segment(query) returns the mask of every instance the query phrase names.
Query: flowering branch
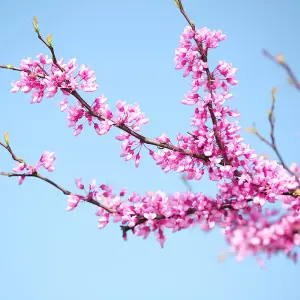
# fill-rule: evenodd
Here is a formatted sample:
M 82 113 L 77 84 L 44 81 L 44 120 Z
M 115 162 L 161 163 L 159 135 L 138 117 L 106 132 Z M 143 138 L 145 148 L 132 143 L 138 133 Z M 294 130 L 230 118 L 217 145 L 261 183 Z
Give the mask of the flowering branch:
M 65 189 L 53 181 L 37 172 L 36 168 L 32 168 L 31 166 L 27 165 L 25 161 L 21 158 L 17 158 L 17 157 L 12 150 L 9 144 L 5 144 L 0 141 L 0 146 L 6 149 L 11 155 L 13 160 L 17 161 L 23 167 L 21 167 L 23 170 L 26 169 L 30 172 L 28 173 L 16 173 L 6 172 L 0 171 L 0 175 L 8 177 L 17 177 L 21 178 L 30 177 L 38 178 L 39 179 L 46 182 L 59 190 L 65 195 L 69 196 L 73 194 L 72 193 L 66 189 Z M 116 211 L 109 208 L 104 205 L 103 205 L 94 199 L 90 198 L 84 199 L 84 196 L 81 196 L 81 199 L 83 199 L 87 202 L 95 205 L 105 210 L 110 213 L 116 213 Z
M 74 129 L 74 136 L 80 135 L 85 123 L 93 127 L 98 135 L 107 134 L 112 127 L 121 128 L 121 135 L 115 137 L 121 142 L 121 155 L 126 161 L 135 160 L 135 167 L 139 166 L 142 148 L 146 148 L 151 156 L 164 172 L 174 171 L 185 175 L 187 180 L 200 180 L 206 171 L 210 180 L 218 182 L 218 191 L 214 198 L 199 193 L 185 192 L 166 196 L 162 191 L 140 195 L 136 191 L 125 199 L 126 189 L 122 189 L 118 194 L 114 194 L 112 187 L 103 184 L 99 186 L 92 180 L 87 191 L 80 178 L 75 181 L 77 188 L 86 192 L 85 196 L 72 193 L 40 174 L 39 169 L 45 169 L 50 172 L 54 171 L 55 152 L 45 151 L 38 162 L 33 166 L 27 164 L 15 155 L 9 146 L 8 135 L 5 135 L 5 142 L 0 145 L 6 149 L 17 163 L 12 172 L 1 172 L 0 176 L 19 177 L 19 185 L 28 177 L 36 177 L 55 187 L 68 196 L 68 210 L 74 210 L 82 200 L 98 206 L 99 228 L 103 228 L 111 221 L 120 222 L 124 240 L 130 230 L 136 235 L 146 238 L 152 231 L 162 247 L 166 239 L 165 231 L 168 227 L 175 232 L 198 224 L 206 231 L 219 225 L 231 247 L 239 259 L 250 253 L 254 255 L 262 251 L 268 255 L 284 252 L 289 258 L 296 259 L 297 248 L 300 244 L 299 230 L 300 226 L 300 195 L 298 170 L 289 172 L 278 151 L 277 152 L 281 164 L 259 158 L 254 149 L 245 143 L 240 135 L 240 128 L 235 120 L 240 114 L 225 104 L 231 98 L 230 87 L 237 84 L 236 75 L 237 69 L 225 61 L 220 61 L 214 69 L 208 67 L 208 52 L 218 47 L 218 43 L 226 39 L 226 35 L 221 32 L 205 28 L 197 29 L 186 13 L 181 0 L 173 0 L 188 23 L 180 37 L 179 47 L 175 50 L 175 69 L 184 69 L 183 77 L 191 76 L 191 88 L 181 102 L 185 105 L 195 106 L 190 124 L 192 128 L 188 134 L 177 133 L 177 144 L 173 144 L 165 134 L 153 139 L 143 136 L 140 132 L 140 127 L 149 121 L 140 110 L 138 104 L 130 105 L 120 99 L 116 103 L 117 113 L 112 112 L 104 95 L 95 98 L 92 104 L 87 103 L 78 91 L 95 92 L 98 88 L 94 71 L 83 65 L 77 70 L 76 60 L 72 59 L 65 63 L 63 59 L 58 59 L 53 46 L 51 33 L 45 40 L 40 34 L 37 18 L 34 18 L 33 25 L 38 37 L 51 53 L 51 59 L 40 53 L 35 60 L 29 58 L 22 60 L 19 68 L 8 65 L 0 67 L 20 72 L 21 79 L 13 84 L 12 92 L 20 91 L 33 94 L 31 103 L 40 103 L 44 97 L 51 98 L 61 91 L 64 96 L 60 103 L 61 111 L 67 111 L 69 126 Z M 269 118 L 271 129 L 271 142 L 263 138 L 273 149 L 277 149 L 274 133 L 274 103 L 272 103 Z M 289 208 L 282 214 L 274 209 L 263 208 L 268 203 L 272 203 L 282 201 Z M 70 94 L 75 98 L 75 105 L 68 104 Z M 146 146 L 151 145 L 159 149 L 156 153 Z M 200 94 L 199 89 L 203 87 L 204 95 Z
M 111 214 L 121 214 L 117 209 L 113 209 L 107 206 L 102 204 L 98 201 L 94 199 L 89 195 L 87 197 L 74 194 L 53 181 L 37 172 L 36 167 L 32 167 L 25 163 L 23 159 L 17 157 L 12 150 L 9 144 L 8 139 L 8 134 L 6 134 L 6 145 L 0 141 L 0 146 L 7 150 L 11 155 L 13 160 L 17 161 L 20 164 L 17 169 L 16 167 L 14 170 L 28 169 L 29 173 L 16 173 L 6 172 L 0 171 L 0 175 L 8 177 L 17 177 L 21 178 L 30 177 L 34 177 L 46 182 L 59 190 L 64 194 L 68 196 L 72 196 L 73 195 L 79 198 L 79 199 L 97 206 L 107 212 Z M 125 225 L 127 226 L 121 225 L 121 227 L 123 234 L 123 238 L 126 239 L 127 237 L 127 232 L 130 230 L 134 232 L 135 228 L 140 225 L 147 222 L 149 218 L 142 215 L 136 215 L 137 222 L 133 226 Z M 179 218 L 181 216 L 177 214 L 168 217 L 158 214 L 153 216 L 152 220 L 157 220 L 157 221 L 175 218 Z M 221 206 L 217 206 L 214 208 L 221 211 L 227 209 L 234 209 L 230 203 L 225 203 Z M 187 216 L 195 213 L 198 210 L 190 208 L 185 212 Z M 79 188 L 82 188 L 81 184 L 76 183 Z M 21 169 L 20 165 L 22 165 Z
M 208 103 L 208 107 L 213 126 L 214 135 L 219 148 L 223 154 L 224 162 L 225 165 L 229 165 L 231 164 L 227 157 L 222 141 L 220 137 L 216 116 L 215 116 L 212 103 Z M 195 30 L 196 32 L 194 22 L 190 20 L 185 11 L 181 0 L 177 1 L 181 13 L 184 17 L 194 32 Z M 208 63 L 207 56 L 207 51 L 204 51 L 202 43 L 198 41 L 194 36 L 193 38 L 195 42 L 198 47 L 199 52 L 204 63 Z M 205 70 L 207 76 L 208 82 L 208 87 L 212 100 L 214 100 L 213 90 L 212 89 L 211 84 L 214 79 L 213 75 L 209 70 L 208 65 Z
M 102 121 L 108 121 L 112 122 L 112 126 L 120 129 L 139 140 L 141 144 L 146 144 L 155 146 L 160 149 L 168 149 L 179 153 L 183 155 L 190 156 L 194 158 L 199 159 L 206 163 L 209 161 L 209 157 L 201 154 L 190 152 L 192 151 L 182 149 L 173 145 L 172 143 L 159 142 L 154 139 L 146 137 L 133 130 L 124 124 L 118 124 L 114 122 L 110 119 L 103 115 L 94 111 L 90 105 L 83 99 L 77 91 L 73 91 L 66 88 L 62 88 L 63 91 L 70 94 L 76 98 L 82 105 L 82 106 L 86 108 L 89 113 L 89 115 L 94 117 Z M 19 68 L 9 65 L 0 65 L 0 68 L 23 72 L 23 70 Z M 40 74 L 33 74 L 29 71 L 26 72 L 33 76 L 41 78 L 45 78 L 45 76 Z M 52 51 L 54 52 L 53 46 Z
M 90 203 L 99 207 L 111 214 L 118 214 L 118 211 L 116 209 L 112 209 L 102 204 L 98 201 L 92 198 L 78 195 L 74 194 L 53 181 L 37 172 L 37 167 L 32 167 L 25 162 L 22 158 L 18 158 L 14 153 L 11 148 L 8 141 L 8 134 L 5 134 L 7 140 L 6 145 L 0 141 L 0 146 L 7 150 L 11 155 L 13 160 L 14 160 L 23 166 L 22 169 L 27 169 L 30 173 L 16 173 L 6 172 L 0 171 L 0 175 L 8 177 L 17 177 L 21 178 L 30 177 L 34 177 L 46 182 L 59 190 L 65 195 L 69 196 L 72 195 L 76 195 L 86 202 Z M 147 222 L 148 219 L 140 215 L 137 216 L 138 221 L 133 227 L 127 226 L 121 226 L 123 233 L 123 237 L 128 230 L 133 230 L 139 225 L 143 223 Z M 231 203 L 225 203 L 219 207 L 215 208 L 221 210 L 228 209 L 235 209 L 231 205 Z M 167 219 L 164 215 L 158 215 L 153 218 L 155 220 L 162 220 Z M 186 213 L 188 215 L 196 213 L 196 209 L 188 209 Z M 176 216 L 170 216 L 169 219 L 174 217 Z M 17 169 L 18 170 L 20 169 L 20 165 Z M 251 199 L 249 202 L 253 200 Z
M 13 159 L 20 164 L 13 171 L 28 169 L 28 173 L 20 173 L 0 172 L 2 176 L 23 178 L 28 177 L 34 177 L 46 182 L 56 188 L 69 197 L 69 210 L 73 209 L 77 206 L 79 201 L 84 201 L 90 203 L 99 207 L 99 228 L 103 228 L 108 223 L 109 215 L 113 215 L 116 221 L 121 221 L 128 224 L 120 226 L 123 233 L 123 238 L 127 240 L 127 232 L 131 231 L 135 234 L 147 237 L 151 229 L 157 232 L 157 238 L 162 246 L 166 238 L 160 226 L 172 227 L 174 231 L 189 227 L 194 223 L 199 223 L 207 230 L 212 229 L 216 221 L 221 224 L 228 218 L 233 220 L 233 216 L 244 214 L 256 214 L 256 219 L 259 211 L 254 199 L 248 199 L 247 201 L 251 206 L 240 207 L 237 201 L 232 200 L 222 203 L 206 197 L 199 193 L 198 195 L 190 193 L 170 196 L 169 208 L 165 210 L 161 204 L 168 203 L 162 194 L 158 193 L 152 198 L 148 193 L 147 199 L 141 207 L 139 200 L 139 196 L 135 193 L 128 198 L 129 205 L 112 195 L 109 187 L 101 185 L 101 188 L 106 191 L 104 194 L 108 204 L 106 205 L 99 202 L 99 195 L 95 190 L 95 183 L 91 182 L 90 191 L 87 196 L 83 196 L 71 193 L 53 181 L 37 172 L 38 164 L 34 167 L 25 163 L 23 159 L 17 157 L 9 146 L 8 135 L 5 135 L 6 145 L 0 141 L 0 146 L 6 149 L 11 155 Z M 280 239 L 285 243 L 294 239 L 298 240 L 300 236 L 299 233 L 300 223 L 292 222 L 293 230 L 284 236 L 280 235 Z M 226 237 L 229 242 L 234 245 L 239 226 L 244 226 L 242 221 L 240 225 L 236 224 L 231 230 L 226 232 Z M 43 155 L 40 160 L 45 168 L 53 170 L 53 164 L 54 160 L 52 155 L 46 157 Z M 253 246 L 258 247 L 257 237 L 253 236 L 251 239 L 243 240 L 243 243 L 249 243 Z M 76 180 L 76 184 L 79 189 L 85 189 L 80 180 Z M 281 250 L 283 246 L 277 242 L 274 252 Z M 240 248 L 235 248 L 235 252 L 242 254 Z M 172 208 L 172 202 L 177 201 L 177 205 Z M 120 194 L 121 197 L 125 195 L 124 189 Z M 278 225 L 270 223 L 270 228 Z M 289 254 L 291 258 L 295 259 L 295 255 Z M 150 203 L 150 206 L 145 206 L 146 203 Z M 275 212 L 270 215 L 274 216 Z

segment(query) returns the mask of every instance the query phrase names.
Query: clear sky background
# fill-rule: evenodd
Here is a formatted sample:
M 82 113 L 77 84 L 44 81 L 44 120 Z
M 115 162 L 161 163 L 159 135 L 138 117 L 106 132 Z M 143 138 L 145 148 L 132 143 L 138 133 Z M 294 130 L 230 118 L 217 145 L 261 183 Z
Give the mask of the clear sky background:
M 130 235 L 127 242 L 123 242 L 118 224 L 112 224 L 100 232 L 94 206 L 83 204 L 73 212 L 66 212 L 66 197 L 57 190 L 40 181 L 27 179 L 22 186 L 17 186 L 17 178 L 0 177 L 0 300 L 39 300 L 68 299 L 77 300 L 144 299 L 204 299 L 223 300 L 299 299 L 299 267 L 280 255 L 267 262 L 265 269 L 260 269 L 253 257 L 239 263 L 231 256 L 222 265 L 217 262 L 218 255 L 228 249 L 218 228 L 207 235 L 196 228 L 169 235 L 165 248 L 161 249 L 153 236 L 146 240 Z M 88 64 L 96 71 L 99 89 L 96 95 L 106 94 L 112 107 L 118 99 L 140 104 L 142 110 L 151 121 L 141 131 L 147 136 L 156 137 L 165 131 L 173 139 L 178 132 L 188 132 L 191 108 L 179 103 L 189 88 L 187 80 L 181 78 L 181 72 L 174 70 L 174 50 L 178 45 L 179 37 L 186 23 L 172 0 L 50 1 L 15 1 L 1 0 L 0 63 L 18 65 L 21 59 L 47 51 L 37 39 L 31 25 L 33 14 L 39 18 L 41 31 L 45 36 L 52 32 L 57 55 L 67 59 L 76 57 L 80 63 Z M 199 27 L 222 29 L 228 37 L 217 50 L 212 51 L 209 59 L 211 69 L 218 60 L 226 60 L 239 69 L 237 76 L 240 84 L 233 89 L 234 97 L 229 103 L 242 113 L 241 126 L 246 129 L 254 120 L 263 134 L 268 134 L 267 112 L 270 105 L 270 90 L 276 85 L 278 89 L 278 101 L 276 109 L 276 134 L 279 146 L 288 164 L 299 161 L 299 118 L 300 94 L 288 84 L 285 72 L 263 56 L 260 51 L 265 48 L 274 54 L 282 52 L 296 72 L 300 75 L 299 46 L 298 42 L 300 2 L 296 0 L 212 1 L 184 0 L 186 11 Z M 74 179 L 81 176 L 86 184 L 95 178 L 99 183 L 107 183 L 119 189 L 126 185 L 128 190 L 141 192 L 163 190 L 168 193 L 187 190 L 176 173 L 165 175 L 144 152 L 139 169 L 120 158 L 119 142 L 113 139 L 118 132 L 114 128 L 106 137 L 100 137 L 90 128 L 85 129 L 79 137 L 73 137 L 73 131 L 67 127 L 66 113 L 60 113 L 57 103 L 62 97 L 46 99 L 39 105 L 30 105 L 30 95 L 10 93 L 10 82 L 19 78 L 18 72 L 0 70 L 0 135 L 9 132 L 11 145 L 16 153 L 33 165 L 44 150 L 55 151 L 57 156 L 56 169 L 49 177 L 68 189 L 75 191 Z M 193 189 L 211 195 L 216 192 L 214 183 L 205 180 L 192 183 Z M 244 131 L 245 139 L 260 153 L 267 153 L 274 158 L 268 148 Z M 0 169 L 7 172 L 16 165 L 2 149 L 0 155 Z M 90 102 L 95 96 L 87 93 L 86 98 Z

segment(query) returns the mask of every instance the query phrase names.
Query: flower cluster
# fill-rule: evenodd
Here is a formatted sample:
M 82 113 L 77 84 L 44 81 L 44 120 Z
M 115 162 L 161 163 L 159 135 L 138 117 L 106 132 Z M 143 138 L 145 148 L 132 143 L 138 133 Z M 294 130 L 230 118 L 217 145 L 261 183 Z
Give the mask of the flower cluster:
M 261 252 L 265 253 L 269 256 L 282 252 L 286 254 L 288 258 L 290 258 L 296 262 L 298 254 L 296 248 L 300 246 L 300 217 L 299 213 L 290 214 L 280 217 L 274 221 L 273 218 L 279 215 L 279 211 L 275 210 L 265 210 L 264 212 L 256 206 L 253 206 L 244 211 L 244 219 L 238 223 L 235 222 L 226 233 L 226 238 L 231 247 L 232 252 L 236 253 L 238 261 L 242 259 L 249 254 L 256 255 Z
M 55 170 L 54 163 L 56 159 L 55 154 L 54 152 L 44 151 L 44 152 L 38 162 L 33 166 L 26 164 L 23 160 L 19 160 L 16 167 L 12 169 L 15 173 L 19 173 L 25 171 L 24 175 L 21 175 L 19 179 L 19 184 L 22 184 L 25 179 L 25 174 L 32 174 L 43 168 L 47 170 L 48 172 L 52 172 Z
M 45 95 L 48 98 L 54 97 L 60 89 L 65 95 L 68 95 L 75 91 L 80 89 L 87 92 L 93 92 L 97 90 L 98 86 L 96 83 L 95 72 L 88 67 L 82 65 L 76 74 L 72 74 L 77 70 L 76 59 L 72 59 L 67 63 L 63 64 L 63 59 L 60 59 L 56 64 L 46 56 L 41 53 L 38 55 L 36 60 L 32 60 L 31 58 L 23 59 L 20 65 L 22 71 L 20 80 L 12 84 L 13 85 L 12 92 L 16 92 L 20 90 L 25 93 L 32 92 L 32 98 L 31 103 L 40 103 Z

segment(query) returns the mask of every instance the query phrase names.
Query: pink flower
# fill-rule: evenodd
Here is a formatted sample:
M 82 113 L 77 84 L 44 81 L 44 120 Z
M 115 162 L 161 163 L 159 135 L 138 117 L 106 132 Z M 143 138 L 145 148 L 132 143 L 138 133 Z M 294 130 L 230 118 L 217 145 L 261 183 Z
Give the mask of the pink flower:
M 114 123 L 114 122 L 111 121 L 107 119 L 105 121 L 101 121 L 101 123 L 100 121 L 101 127 L 96 123 L 95 122 L 94 127 L 95 129 L 97 134 L 100 135 L 104 135 L 108 133 L 108 132 L 111 128 Z
M 18 166 L 12 169 L 15 173 L 17 173 L 23 171 L 25 168 L 25 164 L 23 163 L 18 162 L 17 165 Z
M 156 138 L 157 141 L 161 143 L 169 143 L 170 141 L 170 140 L 166 135 L 164 132 L 162 135 Z
M 136 154 L 135 159 L 135 166 L 138 167 L 140 163 L 140 154 L 138 154 L 140 153 Z
M 77 206 L 80 200 L 80 197 L 77 195 L 76 195 L 70 194 L 72 195 L 68 195 L 68 203 L 67 210 L 74 210 Z
M 68 107 L 68 101 L 66 98 L 64 99 L 60 102 L 61 111 L 64 112 Z
M 127 193 L 127 189 L 125 188 L 124 188 L 120 191 L 120 195 L 119 193 L 120 197 L 122 197 Z
M 89 186 L 89 189 L 92 190 L 96 189 L 96 180 L 92 180 Z
M 81 181 L 83 180 L 80 178 L 76 178 L 75 181 L 77 187 L 82 190 L 84 189 L 84 186 Z
M 74 136 L 78 136 L 81 132 L 83 128 L 83 125 L 82 124 L 80 125 L 76 128 L 75 127 Z
M 99 222 L 98 227 L 100 229 L 102 229 L 108 224 L 109 220 L 109 213 L 106 212 L 102 214 L 99 218 Z
M 235 85 L 238 83 L 235 78 L 235 74 L 237 70 L 236 68 L 232 68 L 232 65 L 224 61 L 220 61 L 217 67 L 217 68 L 222 75 L 226 78 L 227 82 L 233 85 Z
M 50 172 L 54 171 L 55 170 L 54 163 L 56 159 L 55 154 L 54 152 L 44 151 L 44 152 L 40 159 L 39 163 L 46 169 Z
M 160 227 L 156 235 L 157 239 L 160 244 L 161 248 L 165 247 L 164 246 L 164 244 L 166 240 L 166 236 L 165 236 L 163 231 Z
M 20 185 L 24 182 L 25 178 L 25 176 L 20 176 L 19 179 L 18 184 Z

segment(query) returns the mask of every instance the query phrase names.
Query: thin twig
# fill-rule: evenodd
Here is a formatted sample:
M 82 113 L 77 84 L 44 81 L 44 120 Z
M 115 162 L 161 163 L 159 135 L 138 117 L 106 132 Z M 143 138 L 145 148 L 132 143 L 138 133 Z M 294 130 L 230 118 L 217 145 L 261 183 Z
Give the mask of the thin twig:
M 300 83 L 297 79 L 296 76 L 290 67 L 284 60 L 285 59 L 280 59 L 270 54 L 267 50 L 263 49 L 263 54 L 272 61 L 277 64 L 281 66 L 287 73 L 293 85 L 296 89 L 300 90 Z
M 253 130 L 251 129 L 249 130 L 253 133 L 263 142 L 273 149 L 273 150 L 277 156 L 280 163 L 283 167 L 290 175 L 295 176 L 300 185 L 300 180 L 298 176 L 292 171 L 290 169 L 286 164 L 281 154 L 280 153 L 276 143 L 275 134 L 275 118 L 274 114 L 276 98 L 275 92 L 276 94 L 276 88 L 272 88 L 272 102 L 271 107 L 268 114 L 268 119 L 270 126 L 270 134 L 271 142 L 266 139 L 263 135 L 261 135 L 255 127 L 255 123 L 253 123 Z
M 54 50 L 53 46 L 45 41 L 42 36 L 41 36 L 39 31 L 37 31 L 38 38 L 39 38 L 42 42 L 50 51 L 52 55 L 52 59 L 54 64 L 63 72 L 64 70 L 58 63 Z
M 25 72 L 35 77 L 44 78 L 45 78 L 45 76 L 41 74 L 32 73 L 30 70 L 26 70 L 26 71 L 14 66 L 12 66 L 8 64 L 9 65 L 0 65 L 0 68 L 5 69 L 16 71 L 23 72 Z
M 192 191 L 192 187 L 184 174 L 183 176 L 182 174 L 181 179 L 183 183 L 189 191 Z

